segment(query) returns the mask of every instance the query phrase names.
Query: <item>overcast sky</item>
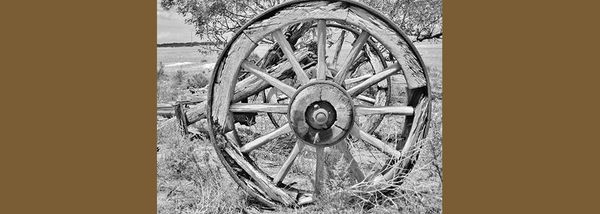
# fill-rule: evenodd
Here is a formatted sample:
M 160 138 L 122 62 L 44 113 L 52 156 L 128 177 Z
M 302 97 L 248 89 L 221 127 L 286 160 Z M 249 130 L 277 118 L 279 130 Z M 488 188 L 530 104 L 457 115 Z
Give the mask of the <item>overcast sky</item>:
M 197 36 L 193 35 L 194 28 L 190 25 L 184 23 L 184 17 L 178 14 L 173 11 L 167 11 L 163 10 L 160 6 L 160 0 L 157 0 L 157 43 L 182 42 L 190 42 L 190 38 L 193 41 L 201 41 Z

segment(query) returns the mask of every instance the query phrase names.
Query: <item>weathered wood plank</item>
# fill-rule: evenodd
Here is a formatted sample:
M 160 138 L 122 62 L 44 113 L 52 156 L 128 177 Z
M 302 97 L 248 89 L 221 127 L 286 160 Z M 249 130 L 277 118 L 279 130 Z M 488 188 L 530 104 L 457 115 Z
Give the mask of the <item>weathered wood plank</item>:
M 358 115 L 362 115 L 381 114 L 389 114 L 408 115 L 413 115 L 414 111 L 414 108 L 410 106 L 365 106 L 357 105 L 359 106 L 355 106 L 355 110 Z
M 273 104 L 253 103 L 235 103 L 230 105 L 230 110 L 231 112 L 240 113 L 245 113 L 249 112 L 256 113 L 260 112 L 269 113 L 274 113 L 287 114 L 288 109 L 288 105 L 284 104 Z

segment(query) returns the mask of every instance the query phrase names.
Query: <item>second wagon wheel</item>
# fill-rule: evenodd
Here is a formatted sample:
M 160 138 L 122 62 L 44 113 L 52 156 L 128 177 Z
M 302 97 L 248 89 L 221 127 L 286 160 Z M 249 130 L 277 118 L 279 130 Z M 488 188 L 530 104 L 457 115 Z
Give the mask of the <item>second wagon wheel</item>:
M 419 142 L 425 138 L 429 124 L 430 106 L 430 88 L 426 70 L 420 55 L 407 37 L 390 21 L 381 14 L 362 4 L 350 0 L 327 1 L 309 1 L 304 0 L 284 3 L 269 10 L 253 19 L 234 35 L 218 59 L 209 88 L 207 112 L 211 140 L 220 159 L 229 174 L 249 195 L 270 206 L 296 206 L 318 200 L 320 195 L 327 191 L 330 175 L 328 160 L 337 155 L 343 157 L 344 168 L 354 183 L 349 187 L 366 186 L 379 186 L 385 184 L 400 184 L 405 176 L 412 168 L 419 154 Z M 264 38 L 273 35 L 282 35 L 284 29 L 292 24 L 317 21 L 317 37 L 316 66 L 314 78 L 309 78 L 310 63 L 306 63 L 307 49 L 293 51 L 285 40 L 278 40 L 288 60 L 273 68 L 262 69 L 246 59 Z M 348 70 L 369 38 L 378 41 L 393 57 L 394 61 L 386 62 L 390 66 L 352 85 L 344 83 L 350 78 Z M 396 74 L 401 74 L 408 89 L 407 105 L 366 106 L 355 103 L 356 97 L 369 88 Z M 360 29 L 360 33 L 340 68 L 331 75 L 326 63 L 327 23 L 335 23 Z M 391 127 L 391 129 L 403 129 L 401 138 L 393 142 L 386 142 L 360 128 L 356 123 L 358 115 L 380 114 L 392 117 L 405 117 L 403 127 Z M 267 133 L 249 134 L 244 130 L 257 123 L 236 123 L 236 114 L 270 113 L 287 115 L 288 123 Z M 239 102 L 268 88 L 273 87 L 292 99 L 288 104 L 243 103 Z M 365 149 L 377 151 L 387 158 L 383 165 L 362 164 Z M 294 77 L 299 83 L 297 88 L 287 84 L 282 80 Z M 291 149 L 274 150 L 272 144 L 288 144 Z M 238 82 L 239 76 L 247 73 L 252 74 Z M 357 142 L 365 143 L 359 146 Z

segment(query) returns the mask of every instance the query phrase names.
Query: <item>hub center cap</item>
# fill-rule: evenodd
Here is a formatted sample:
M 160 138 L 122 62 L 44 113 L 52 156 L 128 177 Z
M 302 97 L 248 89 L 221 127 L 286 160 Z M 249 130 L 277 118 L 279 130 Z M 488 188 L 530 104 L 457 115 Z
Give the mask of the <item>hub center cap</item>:
M 291 127 L 295 134 L 302 140 L 310 145 L 330 146 L 339 142 L 346 137 L 354 121 L 354 112 L 351 98 L 343 88 L 335 83 L 323 81 L 316 81 L 305 85 L 298 89 L 296 93 L 292 98 L 289 110 L 289 119 Z
M 314 129 L 323 130 L 330 128 L 335 122 L 337 113 L 334 107 L 330 103 L 326 101 L 320 100 L 308 106 L 305 112 L 305 119 L 308 125 Z
M 314 116 L 313 116 L 315 121 L 321 125 L 326 123 L 328 118 L 328 113 L 324 110 L 321 109 L 317 110 Z

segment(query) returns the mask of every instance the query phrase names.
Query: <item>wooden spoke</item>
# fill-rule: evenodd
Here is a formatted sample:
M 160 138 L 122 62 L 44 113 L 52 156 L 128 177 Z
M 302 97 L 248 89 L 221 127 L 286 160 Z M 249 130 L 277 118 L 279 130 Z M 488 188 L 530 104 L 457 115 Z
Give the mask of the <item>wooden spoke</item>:
M 235 103 L 230 105 L 230 111 L 235 113 L 246 112 L 259 113 L 257 112 L 274 113 L 287 114 L 288 110 L 288 105 L 284 104 L 270 104 L 248 103 Z
M 343 63 L 341 68 L 337 74 L 334 79 L 335 82 L 339 84 L 343 83 L 349 69 L 352 65 L 354 61 L 359 54 L 367 40 L 370 35 L 367 31 L 362 31 L 354 43 L 351 50 L 350 49 L 349 55 Z
M 358 95 L 356 98 L 363 101 L 368 102 L 373 104 L 376 103 L 376 100 L 373 98 L 362 95 Z
M 343 155 L 345 161 L 349 163 L 349 169 L 348 169 L 353 177 L 355 178 L 357 182 L 362 182 L 365 178 L 364 174 L 358 165 L 357 161 L 355 160 L 350 151 L 347 144 L 347 140 L 344 140 L 344 141 L 337 144 L 336 147 Z
M 324 161 L 324 147 L 319 146 L 315 148 L 316 150 L 316 169 L 315 174 L 314 189 L 315 195 L 319 195 L 321 193 L 322 183 L 323 179 L 324 181 L 324 166 L 325 168 Z
M 325 20 L 319 20 L 317 26 L 317 35 L 318 39 L 317 44 L 317 53 L 318 57 L 317 68 L 317 74 L 316 76 L 318 80 L 325 80 L 327 69 L 328 71 L 326 60 L 326 36 L 327 34 L 326 29 L 326 25 Z
M 348 88 L 348 93 L 353 97 L 354 97 L 361 93 L 368 88 L 374 84 L 375 84 L 385 79 L 401 70 L 401 66 L 397 63 L 392 65 L 384 70 L 376 74 L 355 86 L 349 89 Z
M 308 83 L 309 79 L 307 75 L 304 71 L 299 63 L 295 57 L 291 46 L 285 37 L 281 29 L 279 29 L 272 33 L 272 34 L 280 46 L 280 47 L 290 63 L 291 63 L 298 80 L 301 84 L 305 84 Z
M 248 143 L 241 147 L 241 152 L 246 153 L 247 153 L 261 146 L 270 141 L 283 134 L 287 133 L 291 131 L 289 124 L 285 124 L 271 133 L 264 135 Z
M 293 96 L 296 90 L 296 89 L 291 86 L 290 86 L 271 76 L 262 69 L 258 67 L 252 63 L 247 61 L 242 62 L 242 67 L 256 76 L 267 82 L 272 85 L 272 86 L 277 88 L 285 94 L 289 96 L 289 97 Z
M 351 135 L 359 139 L 361 139 L 367 143 L 373 146 L 382 152 L 396 159 L 401 157 L 401 153 L 393 148 L 387 145 L 383 142 L 375 137 L 359 129 L 357 124 L 356 124 L 351 128 L 350 133 Z
M 357 105 L 359 106 L 355 106 L 356 113 L 359 115 L 383 114 L 389 114 L 408 115 L 413 115 L 414 113 L 414 108 L 409 106 L 363 106 Z
M 289 171 L 294 162 L 296 158 L 303 149 L 305 145 L 301 140 L 298 140 L 295 145 L 291 153 L 275 176 L 272 182 L 276 184 L 282 181 L 284 181 L 283 180 Z
M 360 82 L 369 78 L 373 76 L 373 74 L 367 74 L 359 77 L 347 79 L 344 81 L 345 85 L 348 85 L 354 83 Z
M 336 67 L 340 52 L 345 39 L 346 30 L 342 30 L 341 32 L 338 40 L 335 47 L 334 54 L 332 62 L 332 66 Z

